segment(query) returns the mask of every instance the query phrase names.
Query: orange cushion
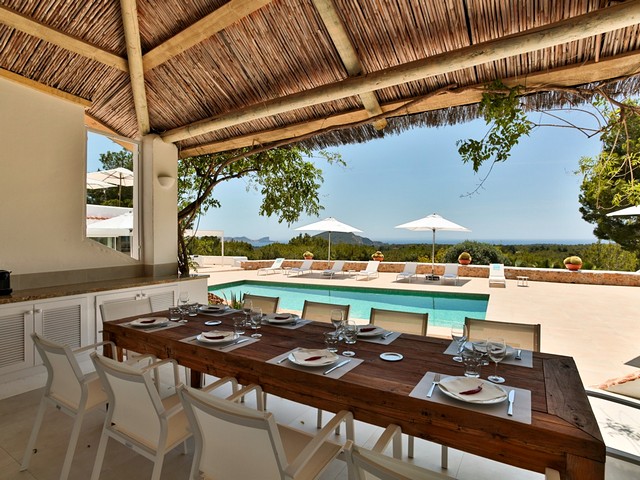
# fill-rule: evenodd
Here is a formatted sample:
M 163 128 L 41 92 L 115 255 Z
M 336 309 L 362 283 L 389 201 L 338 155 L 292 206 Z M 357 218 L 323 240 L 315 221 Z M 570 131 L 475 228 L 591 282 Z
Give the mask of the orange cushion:
M 640 371 L 617 378 L 608 380 L 602 384 L 598 386 L 598 388 L 622 395 L 640 399 Z

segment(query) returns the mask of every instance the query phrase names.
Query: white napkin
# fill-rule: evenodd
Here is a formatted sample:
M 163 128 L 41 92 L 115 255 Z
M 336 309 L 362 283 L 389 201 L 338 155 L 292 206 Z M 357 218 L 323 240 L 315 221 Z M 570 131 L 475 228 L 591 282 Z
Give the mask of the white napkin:
M 506 398 L 506 394 L 502 389 L 491 383 L 476 378 L 464 377 L 448 377 L 440 381 L 440 387 L 456 397 L 464 401 L 477 402 L 484 402 L 494 400 L 501 398 Z M 481 385 L 483 389 L 477 393 L 465 395 L 461 395 L 461 392 L 469 391 L 475 389 Z
M 316 363 L 322 364 L 327 362 L 327 358 L 336 356 L 332 353 L 325 349 L 305 349 L 301 348 L 291 353 L 296 361 L 302 364 L 312 365 Z M 307 360 L 314 357 L 322 357 L 315 360 Z

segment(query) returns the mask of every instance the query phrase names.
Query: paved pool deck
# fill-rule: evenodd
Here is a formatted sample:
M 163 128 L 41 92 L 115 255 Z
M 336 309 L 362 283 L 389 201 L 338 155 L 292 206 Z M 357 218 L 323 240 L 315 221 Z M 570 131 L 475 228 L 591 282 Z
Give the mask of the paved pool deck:
M 331 279 L 316 271 L 311 274 L 290 277 L 283 274 L 259 275 L 255 271 L 216 266 L 198 269 L 198 274 L 209 275 L 209 285 L 244 280 L 273 281 L 296 284 L 312 284 L 441 292 L 489 294 L 489 300 L 486 319 L 541 324 L 541 351 L 570 356 L 574 358 L 585 386 L 596 385 L 607 379 L 638 371 L 635 367 L 627 366 L 626 362 L 640 355 L 640 345 L 637 341 L 638 324 L 640 313 L 640 287 L 589 285 L 529 281 L 527 286 L 518 286 L 516 280 L 507 280 L 507 287 L 489 287 L 487 278 L 461 278 L 457 286 L 450 283 L 429 282 L 422 277 L 411 282 L 405 281 L 397 282 L 395 273 L 380 273 L 379 278 L 368 280 L 358 280 L 340 275 Z M 428 327 L 428 335 L 449 337 L 448 328 Z

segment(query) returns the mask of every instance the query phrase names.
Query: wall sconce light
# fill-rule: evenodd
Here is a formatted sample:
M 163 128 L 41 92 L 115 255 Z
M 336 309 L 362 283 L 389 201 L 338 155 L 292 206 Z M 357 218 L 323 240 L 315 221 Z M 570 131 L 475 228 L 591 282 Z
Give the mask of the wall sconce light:
M 157 179 L 159 183 L 162 187 L 167 189 L 172 187 L 173 186 L 175 182 L 175 178 L 169 175 L 161 174 L 157 175 Z

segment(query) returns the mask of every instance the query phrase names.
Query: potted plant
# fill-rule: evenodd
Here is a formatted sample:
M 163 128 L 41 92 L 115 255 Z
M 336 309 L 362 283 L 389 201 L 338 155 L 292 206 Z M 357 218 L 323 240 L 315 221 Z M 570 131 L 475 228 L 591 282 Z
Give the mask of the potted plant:
M 458 263 L 462 265 L 466 265 L 470 264 L 472 259 L 471 255 L 467 252 L 462 252 L 458 257 Z
M 570 256 L 566 258 L 565 258 L 563 262 L 566 268 L 573 271 L 576 271 L 580 269 L 583 263 L 580 257 L 576 256 Z
M 303 253 L 303 257 L 305 260 L 309 260 L 313 259 L 314 256 L 312 252 L 308 251 L 306 251 Z
M 373 261 L 383 261 L 384 259 L 384 255 L 381 251 L 377 251 L 373 253 L 371 257 Z

